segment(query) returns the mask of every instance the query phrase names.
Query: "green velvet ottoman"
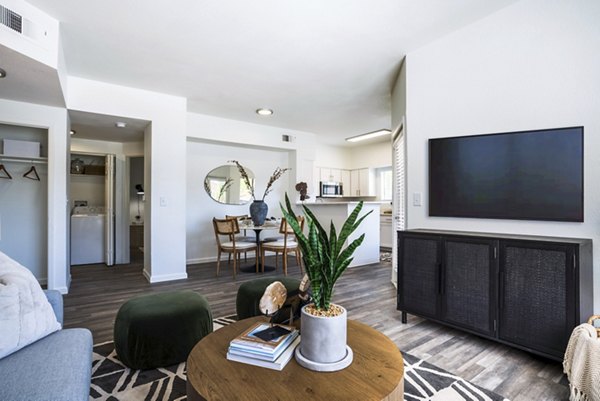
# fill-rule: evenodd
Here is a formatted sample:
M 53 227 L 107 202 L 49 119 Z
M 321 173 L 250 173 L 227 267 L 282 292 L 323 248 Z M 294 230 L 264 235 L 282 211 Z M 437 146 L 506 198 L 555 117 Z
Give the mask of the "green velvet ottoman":
M 284 277 L 272 278 L 261 278 L 246 282 L 241 284 L 238 290 L 236 300 L 236 312 L 239 320 L 255 316 L 261 315 L 259 304 L 260 300 L 268 286 L 275 281 L 279 281 L 286 287 L 288 296 L 297 294 L 300 283 L 300 280 L 294 278 Z
M 125 365 L 133 369 L 148 369 L 167 366 L 186 361 L 189 354 L 194 346 L 205 336 L 213 331 L 212 316 L 209 305 L 205 297 L 193 291 L 173 291 L 141 296 L 130 299 L 122 305 L 117 314 L 114 326 L 114 338 L 115 348 L 119 358 Z

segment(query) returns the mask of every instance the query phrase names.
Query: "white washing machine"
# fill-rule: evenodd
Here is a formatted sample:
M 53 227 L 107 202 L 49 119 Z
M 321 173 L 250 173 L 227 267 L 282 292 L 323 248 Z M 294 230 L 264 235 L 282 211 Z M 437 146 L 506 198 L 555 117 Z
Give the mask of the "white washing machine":
M 96 264 L 105 262 L 105 212 L 104 207 L 82 206 L 74 207 L 71 217 L 71 265 Z

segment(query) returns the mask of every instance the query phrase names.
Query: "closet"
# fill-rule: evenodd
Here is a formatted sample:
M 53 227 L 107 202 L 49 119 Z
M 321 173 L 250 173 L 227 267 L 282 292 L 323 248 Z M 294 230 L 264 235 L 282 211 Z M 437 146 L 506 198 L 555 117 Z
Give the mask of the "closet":
M 42 284 L 46 284 L 48 275 L 48 230 L 47 226 L 48 216 L 48 133 L 46 129 L 0 124 L 0 250 L 29 269 Z

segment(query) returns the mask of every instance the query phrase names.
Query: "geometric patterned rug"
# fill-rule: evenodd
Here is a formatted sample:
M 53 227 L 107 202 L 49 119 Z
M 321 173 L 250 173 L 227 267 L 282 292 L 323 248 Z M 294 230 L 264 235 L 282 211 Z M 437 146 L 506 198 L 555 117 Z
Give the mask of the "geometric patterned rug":
M 92 376 L 90 392 L 90 400 L 107 401 L 186 401 L 186 362 L 167 367 L 142 371 L 129 369 L 120 362 L 114 348 L 113 341 L 101 344 L 95 345 L 93 349 Z M 509 401 L 495 393 L 481 388 L 463 379 L 407 353 L 403 353 L 405 376 L 405 401 Z M 214 319 L 214 330 L 236 321 L 236 315 Z
M 428 400 L 435 401 L 475 400 L 480 401 L 508 401 L 507 399 L 493 392 L 486 390 L 414 356 L 403 352 L 405 378 L 405 392 L 404 397 L 406 401 Z

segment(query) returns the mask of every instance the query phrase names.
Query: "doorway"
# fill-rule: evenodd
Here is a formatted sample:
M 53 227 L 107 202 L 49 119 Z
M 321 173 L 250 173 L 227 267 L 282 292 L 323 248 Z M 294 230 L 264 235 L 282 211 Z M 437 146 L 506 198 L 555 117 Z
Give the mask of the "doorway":
M 144 157 L 128 157 L 129 175 L 129 220 L 130 224 L 129 229 L 129 243 L 130 263 L 143 263 L 144 257 L 144 210 L 145 202 L 144 179 Z
M 99 264 L 103 263 L 109 266 L 115 265 L 115 202 L 114 195 L 116 191 L 115 174 L 115 155 L 93 154 L 77 152 L 71 152 L 70 183 L 70 198 L 72 202 L 70 223 L 71 231 L 70 249 L 71 265 Z
M 144 132 L 150 122 L 129 118 L 76 111 L 68 111 L 71 124 L 70 151 L 70 175 L 69 204 L 71 209 L 70 244 L 71 266 L 103 265 L 108 266 L 126 264 L 130 263 L 131 257 L 138 258 L 143 249 L 143 234 L 142 235 L 142 249 L 136 246 L 136 252 L 132 255 L 130 246 L 132 221 L 141 227 L 143 233 L 144 216 L 143 207 L 144 198 L 143 189 Z M 139 176 L 131 177 L 130 159 L 136 159 L 134 172 L 138 172 L 137 165 L 140 159 L 142 166 L 141 182 Z M 98 257 L 98 249 L 102 249 L 102 258 Z M 88 255 L 87 259 L 80 259 L 81 254 Z M 141 191 L 136 190 L 136 183 L 140 186 Z M 138 198 L 140 203 L 139 212 L 137 206 Z M 94 254 L 96 258 L 89 258 L 90 254 Z M 86 239 L 85 243 L 81 245 L 82 239 Z

